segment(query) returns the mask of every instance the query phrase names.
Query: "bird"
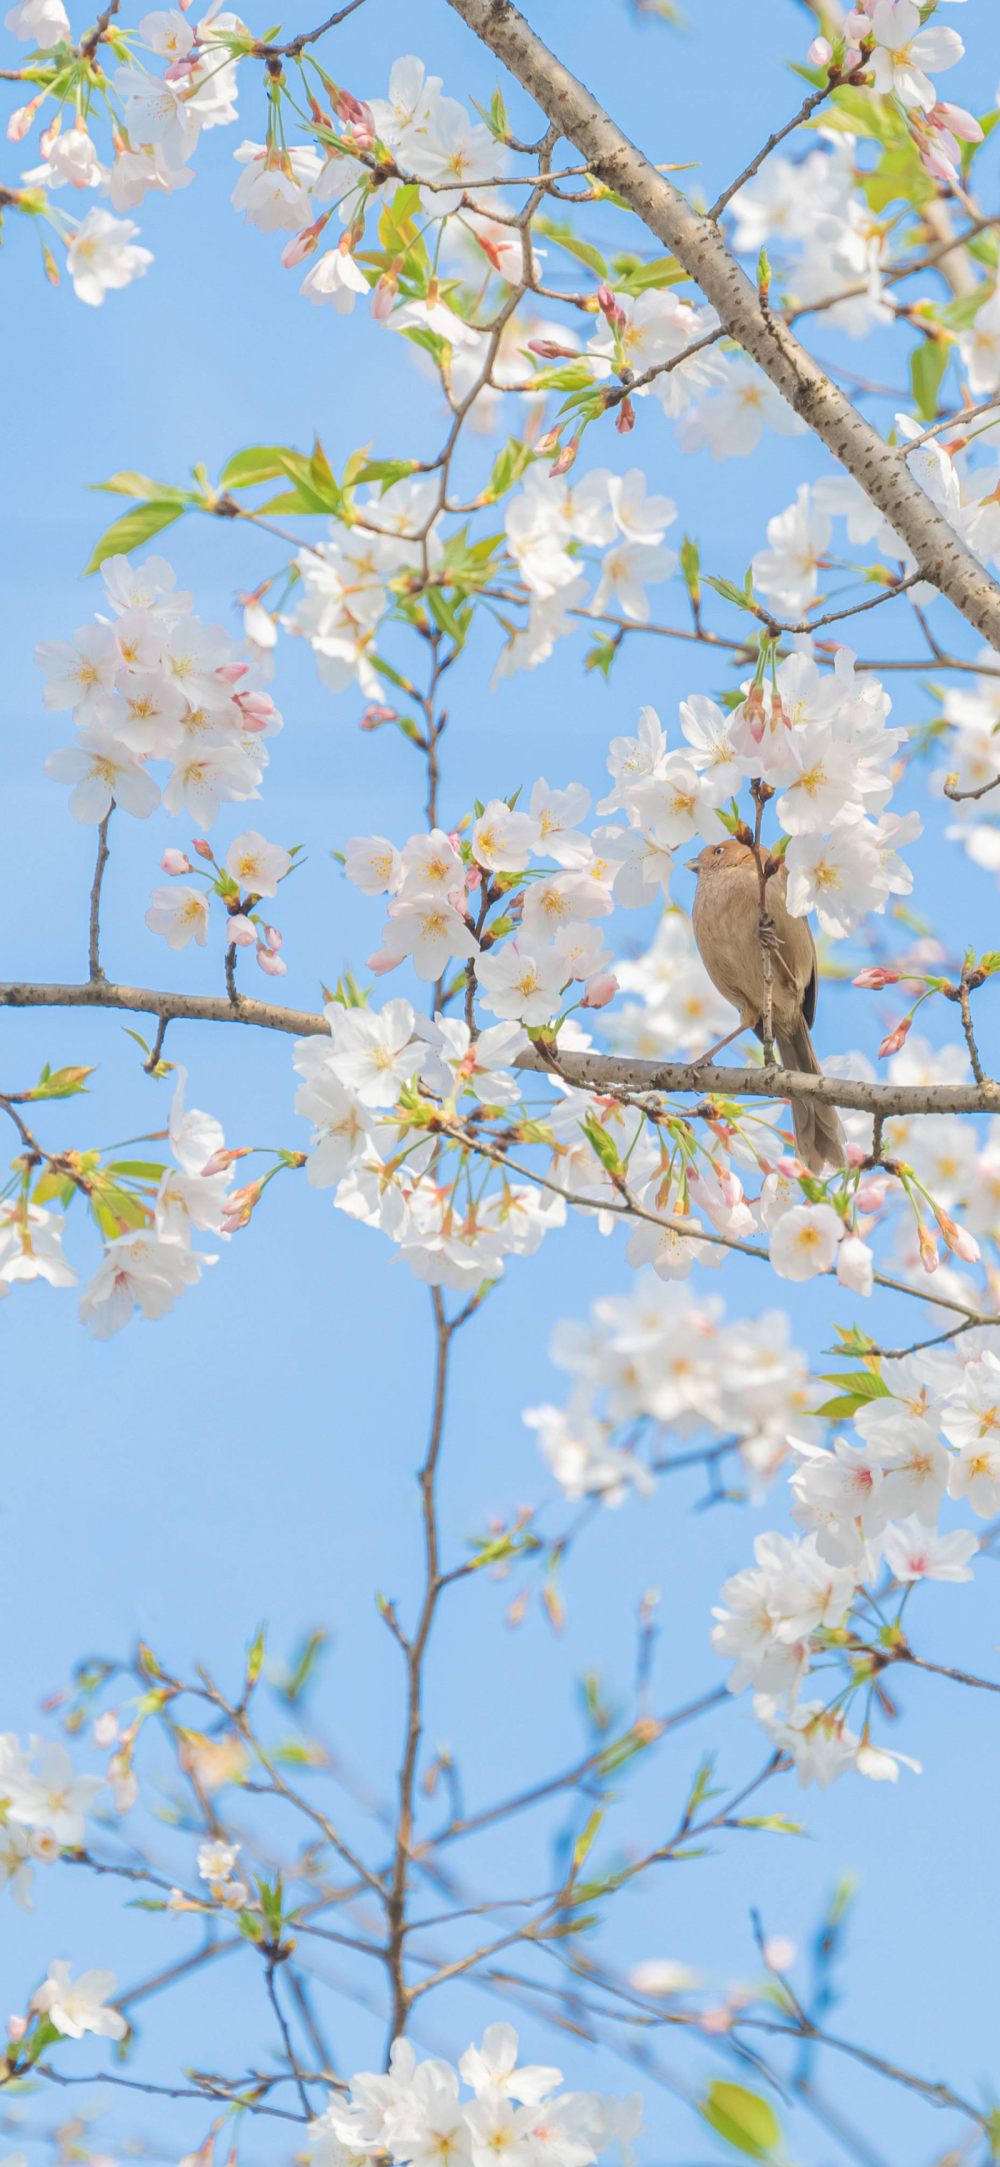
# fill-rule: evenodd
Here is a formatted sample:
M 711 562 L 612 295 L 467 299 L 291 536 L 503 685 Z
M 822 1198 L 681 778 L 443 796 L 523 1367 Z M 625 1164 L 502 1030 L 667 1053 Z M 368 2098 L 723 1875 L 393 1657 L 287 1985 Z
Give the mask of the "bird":
M 700 1058 L 704 1063 L 748 1026 L 762 1041 L 765 986 L 760 929 L 760 886 L 754 850 L 733 836 L 722 842 L 708 845 L 687 867 L 698 875 L 691 920 L 697 948 L 713 985 L 740 1012 L 740 1026 Z M 790 916 L 786 904 L 787 871 L 783 863 L 765 858 L 767 913 L 773 927 L 772 1014 L 773 1028 L 783 1067 L 809 1074 L 822 1074 L 810 1035 L 816 1006 L 817 964 L 813 935 L 805 918 Z M 813 1172 L 845 1164 L 846 1142 L 836 1109 L 794 1097 L 791 1107 L 797 1157 Z

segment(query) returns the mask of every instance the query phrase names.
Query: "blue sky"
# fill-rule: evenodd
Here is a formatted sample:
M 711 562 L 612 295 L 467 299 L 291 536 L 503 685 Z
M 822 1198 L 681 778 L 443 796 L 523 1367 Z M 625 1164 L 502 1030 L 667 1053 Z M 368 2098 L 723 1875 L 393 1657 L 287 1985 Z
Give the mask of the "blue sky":
M 321 1733 L 384 1794 L 398 1758 L 401 1663 L 373 1605 L 378 1588 L 412 1614 L 420 1549 L 413 1471 L 424 1435 L 430 1371 L 429 1300 L 380 1241 L 291 1178 L 268 1190 L 268 1207 L 162 1326 L 133 1325 L 105 1347 L 87 1341 L 69 1299 L 38 1285 L 0 1307 L 7 1420 L 0 1611 L 9 1661 L 0 1726 L 26 1733 L 79 1656 L 127 1651 L 138 1632 L 173 1666 L 200 1660 L 230 1681 L 260 1620 L 278 1657 L 314 1625 L 333 1637 L 315 1704 Z M 437 444 L 435 394 L 386 334 L 299 302 L 274 243 L 241 225 L 228 204 L 238 141 L 263 132 L 246 73 L 238 127 L 203 138 L 190 191 L 143 207 L 140 226 L 157 260 L 147 278 L 93 312 L 43 283 L 31 234 L 12 220 L 5 235 L 9 416 L 0 522 L 8 763 L 2 816 L 9 974 L 44 979 L 83 976 L 93 831 L 76 829 L 41 769 L 64 724 L 43 712 L 34 640 L 68 635 L 98 600 L 78 574 L 116 502 L 85 491 L 120 466 L 178 482 L 198 459 L 214 470 L 241 445 L 322 437 L 335 468 L 361 443 L 386 456 Z M 989 1995 L 995 1925 L 992 1823 L 1000 1762 L 991 1710 L 940 1681 L 911 1679 L 901 1688 L 906 1738 L 926 1772 L 893 1790 L 850 1781 L 801 1801 L 787 1780 L 770 1805 L 804 1819 L 809 1840 L 729 1836 L 711 1858 L 664 1870 L 613 1906 L 599 1944 L 616 1964 L 675 1955 L 722 1982 L 756 1976 L 748 1907 L 802 1943 L 842 1869 L 862 1875 L 839 2029 L 971 2092 L 988 2082 L 995 2043 Z M 451 1744 L 473 1809 L 564 1766 L 584 1749 L 577 1680 L 596 1669 L 610 1698 L 628 1706 L 638 1598 L 650 1584 L 663 1590 L 653 1703 L 664 1712 L 720 1681 L 706 1642 L 708 1605 L 776 1508 L 691 1513 L 700 1485 L 684 1479 L 591 1525 L 565 1569 L 568 1630 L 556 1640 L 536 1609 L 517 1635 L 502 1625 L 511 1587 L 478 1580 L 453 1595 L 433 1648 L 426 1741 Z M 789 0 L 703 0 L 685 37 L 637 21 L 623 5 L 536 0 L 531 17 L 655 159 L 701 162 L 706 196 L 729 179 L 799 96 L 783 62 L 804 50 L 809 17 Z M 290 646 L 274 688 L 286 718 L 259 813 L 267 835 L 306 845 L 311 863 L 282 902 L 289 1002 L 303 1006 L 375 945 L 379 912 L 345 885 L 329 853 L 359 830 L 403 837 L 419 825 L 423 776 L 398 735 L 358 736 L 359 699 L 324 693 L 303 650 Z M 507 1278 L 458 1346 L 441 1499 L 448 1551 L 547 1487 L 520 1410 L 563 1389 L 546 1351 L 553 1322 L 632 1282 L 620 1245 L 578 1221 Z M 548 668 L 487 693 L 491 643 L 483 636 L 454 678 L 442 800 L 447 820 L 542 773 L 601 792 L 607 744 L 649 700 L 672 727 L 679 697 L 724 683 L 710 657 L 649 640 L 628 643 L 607 686 L 568 641 Z M 738 577 L 800 480 L 825 469 L 817 446 L 769 437 L 751 463 L 682 459 L 652 400 L 624 446 L 608 431 L 587 462 L 645 466 L 651 487 L 672 494 L 710 569 Z M 1 2014 L 22 2004 L 52 1955 L 111 1966 L 129 1983 L 194 1946 L 192 1928 L 120 1909 L 114 1890 L 63 1868 L 39 1875 L 34 1918 L 4 1910 Z M 91 1100 L 44 1115 L 46 1143 L 106 1141 L 164 1124 L 167 1104 L 114 1015 L 2 1015 L 4 1082 L 23 1088 L 43 1061 L 100 1063 Z M 174 1024 L 166 1050 L 190 1069 L 189 1102 L 222 1115 L 232 1141 L 300 1144 L 289 1041 Z M 230 1963 L 211 1980 L 148 2004 L 138 2066 L 161 2082 L 182 2062 L 230 2069 L 267 2052 L 271 2022 L 252 1965 Z M 418 47 L 449 93 L 488 102 L 498 70 L 441 0 L 420 11 L 372 0 L 337 35 L 335 73 L 360 95 L 381 93 L 394 57 Z M 117 979 L 210 988 L 211 952 L 173 959 L 142 923 L 159 851 L 187 829 L 118 820 L 106 888 L 105 964 Z M 699 1752 L 718 1744 L 724 1781 L 759 1765 L 760 1738 L 740 1702 L 669 1740 L 633 1778 L 610 1840 L 650 1845 L 671 1826 Z M 277 565 L 272 544 L 219 523 L 190 521 L 164 541 L 202 616 L 234 623 L 233 596 Z M 992 939 L 994 888 L 941 839 L 937 816 L 913 855 L 920 903 L 951 942 Z M 825 2086 L 890 2161 L 933 2159 L 952 2125 L 833 2063 Z M 982 1562 L 973 1588 L 935 1590 L 921 1603 L 921 1644 L 934 1657 L 989 1671 L 995 1662 L 994 1567 Z M 566 1814 L 557 1806 L 467 1847 L 461 1865 L 479 1890 L 541 1888 Z M 970 0 L 958 21 L 972 56 L 948 78 L 947 95 L 984 110 L 1000 74 L 1000 22 L 985 0 Z M 700 2163 L 712 2149 L 680 2104 L 648 2086 L 645 2159 Z M 457 2052 L 498 2006 L 464 1985 L 444 1992 L 426 2018 L 426 2043 Z M 140 2107 L 95 2125 L 103 2151 L 127 2125 L 171 2159 L 205 2132 L 200 2109 L 166 2121 Z M 378 2064 L 382 2023 L 332 1994 L 328 2027 L 341 2069 Z M 873 1012 L 861 996 L 826 991 L 819 1050 L 872 1044 Z M 573 2084 L 630 2090 L 629 2068 L 563 2034 L 557 2052 Z M 831 1337 L 826 1289 L 788 1290 L 799 1341 L 815 1354 Z M 727 1269 L 720 1284 L 732 1314 L 766 1307 L 774 1291 L 750 1266 Z M 280 2124 L 247 2132 L 247 2161 L 284 2162 Z M 900 352 L 865 348 L 859 367 L 900 380 Z M 928 712 L 916 680 L 893 687 L 902 720 Z M 555 2035 L 524 2019 L 529 2056 L 552 2061 Z M 879 1329 L 906 1337 L 912 1305 L 890 1302 Z M 825 2166 L 843 2155 L 803 2130 L 800 2152 Z M 98 2051 L 63 2049 L 60 2067 L 96 2068 Z M 514 127 L 531 129 L 528 104 L 507 85 Z M 214 833 L 224 845 L 246 822 L 233 806 Z M 819 352 L 858 354 L 828 333 Z

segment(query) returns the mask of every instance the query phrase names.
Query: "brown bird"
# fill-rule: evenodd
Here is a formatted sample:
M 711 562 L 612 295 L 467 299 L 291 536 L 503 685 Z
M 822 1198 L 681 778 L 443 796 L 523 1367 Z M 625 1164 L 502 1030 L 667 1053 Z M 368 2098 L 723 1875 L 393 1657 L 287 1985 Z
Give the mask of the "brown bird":
M 748 1026 L 762 1040 L 765 985 L 759 926 L 760 902 L 758 871 L 752 850 L 734 838 L 708 846 L 688 866 L 699 875 L 691 919 L 699 952 L 715 988 L 740 1012 L 740 1025 L 701 1059 L 707 1060 Z M 772 861 L 765 888 L 766 908 L 773 926 L 772 1013 L 774 1034 L 784 1068 L 810 1074 L 822 1073 L 808 1030 L 815 1014 L 817 971 L 815 944 L 806 919 L 789 916 L 785 902 L 787 868 Z M 791 1105 L 797 1155 L 813 1173 L 845 1162 L 845 1137 L 834 1108 L 793 1098 Z

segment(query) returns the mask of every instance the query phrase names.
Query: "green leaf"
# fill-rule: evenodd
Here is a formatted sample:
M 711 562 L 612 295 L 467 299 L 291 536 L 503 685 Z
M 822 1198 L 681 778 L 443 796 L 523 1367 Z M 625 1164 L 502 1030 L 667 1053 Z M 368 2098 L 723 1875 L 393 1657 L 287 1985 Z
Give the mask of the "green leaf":
M 327 1634 L 320 1629 L 310 1634 L 300 1648 L 288 1674 L 278 1690 L 285 1701 L 294 1704 L 303 1697 L 327 1640 Z M 357 1000 L 352 1003 L 345 1001 L 343 1005 L 363 1005 Z M 354 981 L 350 981 L 352 990 Z
M 880 215 L 890 203 L 901 199 L 916 209 L 936 195 L 936 185 L 923 169 L 914 145 L 908 141 L 886 150 L 872 172 L 862 175 L 861 184 L 869 207 L 876 216 Z
M 602 1777 L 617 1772 L 638 1754 L 654 1743 L 659 1734 L 659 1727 L 637 1724 L 604 1751 L 596 1765 L 597 1771 Z
M 598 669 L 608 680 L 611 667 L 619 650 L 619 643 L 609 637 L 600 637 L 584 656 L 584 666 L 587 671 Z
M 979 958 L 977 967 L 988 976 L 993 974 L 1000 970 L 1000 951 L 991 951 L 984 954 Z
M 382 486 L 382 494 L 398 480 L 410 477 L 416 469 L 418 462 L 413 459 L 391 459 L 368 462 L 352 479 L 351 487 L 359 484 L 378 481 Z
M 166 1170 L 164 1164 L 136 1160 L 132 1161 L 116 1162 L 105 1167 L 108 1173 L 132 1178 L 159 1181 Z
M 439 368 L 442 363 L 446 353 L 450 355 L 451 351 L 450 343 L 441 335 L 427 328 L 416 326 L 410 326 L 401 334 L 415 345 L 428 352 Z
M 779 1815 L 758 1817 L 744 1817 L 732 1822 L 727 1822 L 727 1826 L 734 1826 L 744 1829 L 804 1836 L 808 1833 L 799 1823 L 789 1820 Z
M 604 257 L 596 247 L 579 239 L 569 224 L 537 216 L 533 223 L 536 230 L 593 271 L 599 279 L 606 282 L 608 278 L 608 267 Z
M 477 501 L 482 505 L 496 502 L 521 476 L 536 456 L 530 447 L 512 436 L 496 459 L 486 486 Z
M 823 1381 L 842 1387 L 863 1402 L 890 1395 L 887 1387 L 878 1373 L 868 1369 L 864 1369 L 860 1371 L 837 1374 L 833 1373 L 821 1373 Z
M 680 553 L 680 565 L 684 581 L 692 598 L 696 603 L 700 595 L 700 553 L 697 543 L 685 535 L 682 542 Z
M 621 273 L 615 267 L 614 290 L 636 298 L 645 291 L 664 289 L 686 281 L 690 276 L 674 257 L 668 255 L 654 259 L 647 263 L 638 263 Z
M 104 482 L 89 486 L 99 491 L 120 494 L 141 500 L 163 500 L 173 497 L 184 502 L 184 493 L 168 485 L 162 484 L 133 470 L 121 470 Z
M 939 390 L 950 358 L 951 346 L 943 341 L 927 339 L 912 350 L 910 357 L 910 373 L 914 399 L 920 418 L 931 423 L 937 415 Z
M 823 1381 L 846 1388 L 842 1395 L 830 1400 L 815 1411 L 821 1416 L 834 1419 L 851 1416 L 872 1400 L 884 1396 L 890 1396 L 880 1376 L 868 1370 L 863 1371 L 823 1375 Z
M 723 598 L 741 610 L 745 610 L 748 606 L 748 600 L 746 592 L 737 587 L 730 581 L 705 574 L 704 576 L 706 583 Z
M 505 142 L 509 133 L 508 117 L 504 101 L 498 87 L 494 93 L 489 109 L 485 108 L 474 99 L 470 101 L 482 118 L 494 139 L 499 142 Z
M 886 146 L 907 142 L 907 129 L 892 100 L 855 86 L 845 85 L 835 90 L 829 102 L 806 125 L 815 128 L 832 127 L 880 141 Z
M 147 501 L 113 524 L 95 547 L 82 575 L 87 576 L 97 571 L 109 556 L 125 554 L 142 547 L 155 535 L 177 520 L 186 508 L 185 501 L 178 496 Z
M 276 478 L 287 471 L 284 461 L 286 455 L 284 447 L 254 446 L 234 454 L 223 467 L 220 474 L 220 482 L 225 487 L 247 487 L 257 483 Z
M 780 2124 L 766 2100 L 740 2086 L 717 2080 L 710 2084 L 706 2100 L 700 2103 L 700 2111 L 711 2127 L 737 2150 L 754 2159 L 763 2160 L 771 2156 L 781 2140 Z
M 622 1170 L 618 1150 L 613 1138 L 592 1115 L 588 1114 L 587 1118 L 579 1124 L 596 1156 L 608 1172 L 618 1174 Z
M 439 630 L 444 632 L 461 648 L 464 644 L 472 614 L 471 609 L 466 610 L 460 616 L 440 588 L 431 587 L 426 590 L 425 599 L 429 612 Z
M 87 1067 L 79 1066 L 65 1067 L 54 1072 L 46 1065 L 42 1071 L 38 1084 L 24 1095 L 31 1101 L 64 1098 L 83 1092 L 86 1078 L 95 1071 L 93 1066 Z
M 571 1876 L 573 1879 L 589 1853 L 603 1820 L 605 1809 L 599 1806 L 592 1811 L 583 1830 L 576 1840 L 573 1848 Z
M 981 308 L 992 295 L 993 290 L 990 282 L 982 281 L 969 292 L 961 295 L 951 302 L 934 310 L 934 320 L 955 331 L 969 328 L 974 322 Z

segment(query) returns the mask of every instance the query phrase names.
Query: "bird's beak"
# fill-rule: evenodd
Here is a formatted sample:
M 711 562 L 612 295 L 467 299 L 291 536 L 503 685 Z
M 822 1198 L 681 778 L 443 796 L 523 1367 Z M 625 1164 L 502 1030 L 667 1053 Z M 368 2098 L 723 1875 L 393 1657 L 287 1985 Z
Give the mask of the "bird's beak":
M 697 873 L 699 870 L 699 859 L 693 859 L 695 860 L 685 861 L 685 869 L 693 871 Z

